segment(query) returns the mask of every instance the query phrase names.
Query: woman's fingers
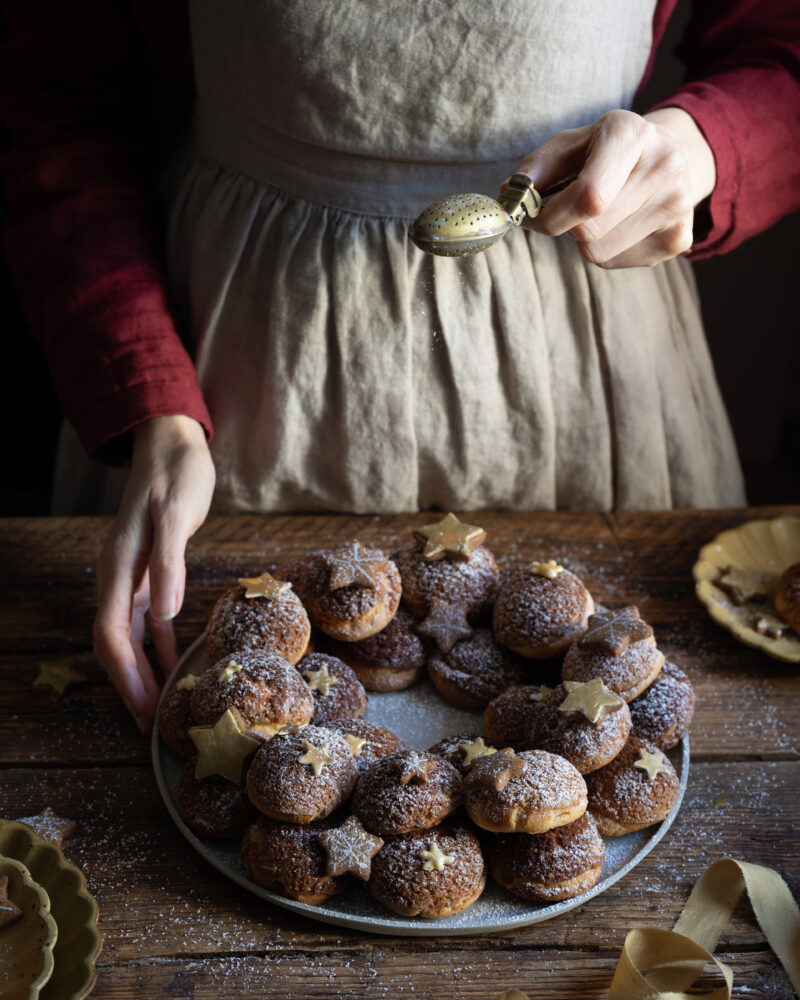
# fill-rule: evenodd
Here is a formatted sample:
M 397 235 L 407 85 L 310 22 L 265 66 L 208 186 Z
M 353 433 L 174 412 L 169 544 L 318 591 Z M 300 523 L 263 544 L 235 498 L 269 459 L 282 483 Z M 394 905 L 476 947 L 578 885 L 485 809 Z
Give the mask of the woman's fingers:
M 589 126 L 556 134 L 523 160 L 519 169 L 529 175 L 540 188 L 573 172 L 578 176 L 567 188 L 546 201 L 537 219 L 525 222 L 526 227 L 550 236 L 568 235 L 577 242 L 581 255 L 588 261 L 607 268 L 649 266 L 691 249 L 694 206 L 712 190 L 714 181 L 713 157 L 706 141 L 690 116 L 678 108 L 665 108 L 653 113 L 648 119 L 623 110 L 609 112 Z
M 105 669 L 141 729 L 145 731 L 152 716 L 152 698 L 154 683 L 151 670 L 144 671 L 141 659 L 141 636 L 137 634 L 135 618 L 143 616 L 142 604 L 135 606 L 134 598 L 145 576 L 149 546 L 144 516 L 139 512 L 128 519 L 123 530 L 114 530 L 105 543 L 98 566 L 98 610 L 94 625 L 94 649 L 97 660 Z
M 691 222 L 684 220 L 650 235 L 638 243 L 601 264 L 605 268 L 648 267 L 689 251 L 692 245 L 693 231 Z

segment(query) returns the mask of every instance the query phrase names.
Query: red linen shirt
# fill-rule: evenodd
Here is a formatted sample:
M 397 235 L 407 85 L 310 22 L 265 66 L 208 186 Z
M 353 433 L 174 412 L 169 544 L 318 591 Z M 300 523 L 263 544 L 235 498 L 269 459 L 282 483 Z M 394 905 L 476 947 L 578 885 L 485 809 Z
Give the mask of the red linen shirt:
M 65 413 L 89 452 L 112 462 L 125 462 L 131 449 L 128 431 L 141 421 L 158 415 L 187 414 L 213 430 L 191 360 L 176 331 L 166 296 L 155 198 L 148 188 L 145 154 L 151 140 L 141 98 L 147 87 L 147 50 L 189 90 L 194 86 L 186 0 L 6 0 L 9 37 L 0 50 L 0 118 L 12 134 L 11 148 L 0 160 L 10 206 L 3 241 L 28 324 L 43 348 Z M 680 51 L 688 67 L 687 82 L 658 106 L 680 106 L 694 117 L 715 154 L 718 182 L 710 201 L 710 221 L 692 250 L 696 258 L 729 250 L 800 205 L 800 6 L 796 0 L 698 0 Z M 658 0 L 654 17 L 651 62 L 677 0 Z

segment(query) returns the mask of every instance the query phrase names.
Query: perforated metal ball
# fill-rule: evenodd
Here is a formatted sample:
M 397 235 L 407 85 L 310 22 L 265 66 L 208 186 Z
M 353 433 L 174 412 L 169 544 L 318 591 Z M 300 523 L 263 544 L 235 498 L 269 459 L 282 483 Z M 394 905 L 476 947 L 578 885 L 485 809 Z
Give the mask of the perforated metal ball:
M 412 241 L 423 251 L 443 256 L 458 257 L 480 252 L 500 240 L 513 225 L 506 210 L 495 200 L 485 195 L 471 193 L 450 196 L 431 205 L 422 212 L 413 224 L 410 234 Z

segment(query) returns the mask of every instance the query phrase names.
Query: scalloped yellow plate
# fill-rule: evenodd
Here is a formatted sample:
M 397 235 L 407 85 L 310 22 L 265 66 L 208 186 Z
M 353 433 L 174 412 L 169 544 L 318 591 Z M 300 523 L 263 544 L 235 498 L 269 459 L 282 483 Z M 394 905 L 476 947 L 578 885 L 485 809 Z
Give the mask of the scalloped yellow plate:
M 8 899 L 22 910 L 22 916 L 14 923 L 0 930 L 0 999 L 5 1000 L 37 1000 L 43 987 L 51 977 L 54 966 L 53 950 L 57 939 L 57 925 L 50 913 L 50 900 L 44 888 L 34 881 L 25 865 L 16 859 L 0 856 L 0 876 L 8 876 Z
M 740 641 L 761 650 L 769 656 L 787 662 L 800 663 L 800 636 L 787 625 L 785 631 L 778 637 L 760 633 L 755 626 L 759 617 L 776 616 L 770 599 L 762 604 L 735 604 L 728 592 L 716 585 L 724 572 L 733 569 L 763 574 L 767 594 L 773 594 L 779 576 L 790 566 L 800 561 L 800 517 L 785 516 L 769 520 L 755 520 L 725 531 L 701 549 L 698 560 L 693 568 L 697 596 L 706 607 L 713 620 L 724 627 Z
M 39 993 L 40 1000 L 82 1000 L 87 997 L 95 982 L 95 962 L 102 946 L 102 939 L 97 926 L 98 906 L 89 893 L 82 872 L 66 860 L 60 849 L 36 835 L 29 827 L 12 820 L 0 820 L 0 855 L 20 861 L 29 871 L 34 881 L 43 887 L 50 899 L 50 912 L 58 928 L 58 936 L 53 953 L 54 966 L 52 975 Z

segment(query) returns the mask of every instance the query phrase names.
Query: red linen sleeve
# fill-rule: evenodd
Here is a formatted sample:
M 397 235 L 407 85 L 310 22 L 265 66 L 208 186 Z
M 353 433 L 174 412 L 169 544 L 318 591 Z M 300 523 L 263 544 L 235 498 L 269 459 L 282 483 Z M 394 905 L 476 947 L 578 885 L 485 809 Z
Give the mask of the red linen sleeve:
M 191 359 L 178 337 L 167 303 L 154 198 L 147 181 L 146 160 L 145 64 L 142 40 L 127 3 L 120 0 L 9 0 L 6 5 L 8 36 L 0 51 L 0 114 L 11 135 L 11 145 L 0 161 L 9 203 L 4 245 L 28 325 L 42 346 L 66 416 L 76 428 L 87 451 L 114 463 L 125 462 L 130 445 L 128 431 L 140 421 L 159 415 L 184 414 L 197 419 L 210 435 L 211 424 Z
M 705 0 L 695 3 L 695 11 L 678 52 L 688 66 L 687 83 L 656 106 L 680 106 L 695 119 L 714 152 L 718 181 L 709 203 L 710 219 L 702 232 L 697 232 L 692 254 L 695 259 L 727 251 L 800 206 L 800 6 L 796 0 Z

